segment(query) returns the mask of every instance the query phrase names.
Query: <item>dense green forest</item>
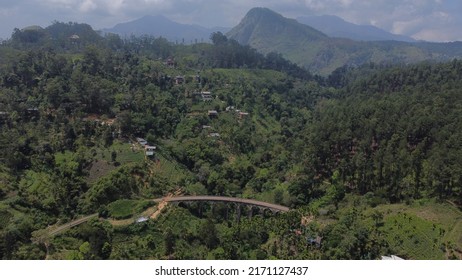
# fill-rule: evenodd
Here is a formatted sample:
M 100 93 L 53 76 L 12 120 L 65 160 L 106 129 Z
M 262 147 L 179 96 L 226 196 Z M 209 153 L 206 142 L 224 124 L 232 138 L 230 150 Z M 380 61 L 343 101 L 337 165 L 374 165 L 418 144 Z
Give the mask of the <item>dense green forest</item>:
M 175 45 L 162 38 L 142 37 L 123 39 L 111 34 L 102 37 L 85 24 L 55 22 L 51 27 L 15 30 L 11 39 L 0 45 L 0 259 L 379 259 L 381 255 L 393 254 L 412 259 L 462 259 L 462 131 L 462 61 L 386 66 L 372 64 L 340 67 L 327 77 L 316 76 L 274 53 L 264 55 L 219 33 L 211 34 L 212 44 Z M 289 206 L 292 211 L 281 213 L 234 204 L 197 202 L 162 205 L 152 199 L 173 195 L 216 195 L 249 198 Z M 59 226 L 95 213 L 89 221 L 57 234 L 52 234 Z M 143 138 L 156 148 L 154 157 L 147 157 L 135 138 Z

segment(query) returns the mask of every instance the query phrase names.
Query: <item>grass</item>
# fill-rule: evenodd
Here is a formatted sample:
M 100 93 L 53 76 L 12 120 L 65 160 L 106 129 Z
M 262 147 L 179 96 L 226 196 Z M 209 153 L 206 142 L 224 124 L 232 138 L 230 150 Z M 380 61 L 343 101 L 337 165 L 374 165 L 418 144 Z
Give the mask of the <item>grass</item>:
M 96 147 L 89 151 L 90 155 L 89 155 L 93 160 L 92 165 L 89 170 L 88 181 L 90 183 L 96 182 L 99 178 L 103 177 L 113 170 L 118 166 L 134 162 L 142 162 L 144 159 L 144 154 L 141 148 L 133 149 L 131 144 L 124 142 L 118 141 L 114 141 L 113 145 L 107 148 L 101 147 Z M 112 155 L 111 155 L 114 150 L 117 153 L 115 162 L 112 162 Z
M 445 246 L 443 241 L 445 232 L 443 228 L 430 221 L 422 219 L 415 215 L 406 212 L 387 216 L 384 221 L 384 230 L 386 233 L 386 239 L 392 250 L 398 255 L 411 259 L 432 260 L 445 258 Z
M 145 209 L 152 205 L 154 202 L 147 200 L 137 200 L 121 199 L 110 203 L 107 207 L 109 212 L 109 216 L 115 219 L 126 219 L 131 217 L 136 214 L 141 213 Z
M 97 153 L 96 159 L 102 160 L 111 161 L 111 155 L 114 150 L 117 154 L 116 161 L 122 165 L 127 163 L 136 162 L 140 162 L 144 160 L 144 152 L 140 149 L 136 149 L 132 150 L 131 144 L 124 142 L 118 141 L 114 141 L 114 143 L 109 147 L 105 149 L 100 149 Z
M 398 204 L 380 205 L 374 208 L 365 209 L 367 213 L 377 210 L 384 214 L 384 222 L 383 231 L 392 251 L 397 255 L 412 259 L 424 259 L 428 260 L 449 258 L 453 255 L 458 258 L 462 257 L 456 252 L 462 250 L 462 212 L 454 206 L 444 202 L 439 202 L 432 200 L 422 200 L 410 205 L 402 204 Z
M 462 259 L 462 212 L 451 204 L 431 199 L 418 200 L 410 204 L 398 203 L 400 204 L 388 204 L 382 203 L 374 207 L 371 203 L 371 199 L 366 196 L 360 196 L 347 194 L 345 198 L 340 204 L 339 210 L 335 213 L 335 219 L 344 215 L 353 208 L 355 208 L 362 212 L 365 216 L 370 218 L 370 223 L 373 223 L 372 215 L 376 212 L 383 214 L 383 223 L 380 229 L 382 236 L 388 244 L 387 252 L 382 252 L 384 253 L 397 255 L 406 259 L 423 260 L 432 260 L 449 259 L 453 258 Z M 318 221 L 326 225 L 332 222 L 321 217 Z
M 165 150 L 159 148 L 156 153 L 157 162 L 153 162 L 153 166 L 151 170 L 151 175 L 160 178 L 166 182 L 173 185 L 178 186 L 184 187 L 184 182 L 193 181 L 194 174 L 190 171 L 184 166 L 175 161 L 175 159 Z M 162 142 L 167 146 L 169 144 L 166 142 Z

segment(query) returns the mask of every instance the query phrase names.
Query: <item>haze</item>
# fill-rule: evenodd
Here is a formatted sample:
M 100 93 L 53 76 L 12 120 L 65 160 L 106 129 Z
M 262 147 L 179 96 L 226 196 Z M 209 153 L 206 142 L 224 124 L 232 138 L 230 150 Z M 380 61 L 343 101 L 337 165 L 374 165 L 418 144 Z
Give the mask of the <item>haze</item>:
M 98 29 L 113 27 L 115 24 L 132 20 L 147 15 L 154 15 L 161 14 L 175 21 L 183 23 L 192 23 L 208 27 L 219 26 L 232 27 L 236 25 L 251 7 L 263 6 L 267 7 L 288 17 L 296 17 L 306 15 L 321 15 L 326 14 L 339 16 L 348 21 L 358 24 L 366 24 L 373 25 L 393 33 L 410 36 L 417 40 L 436 41 L 462 41 L 462 16 L 462 2 L 454 0 L 339 0 L 221 0 L 74 0 L 2 0 L 0 7 L 0 38 L 9 38 L 14 28 L 21 28 L 32 25 L 48 26 L 54 21 L 87 23 Z

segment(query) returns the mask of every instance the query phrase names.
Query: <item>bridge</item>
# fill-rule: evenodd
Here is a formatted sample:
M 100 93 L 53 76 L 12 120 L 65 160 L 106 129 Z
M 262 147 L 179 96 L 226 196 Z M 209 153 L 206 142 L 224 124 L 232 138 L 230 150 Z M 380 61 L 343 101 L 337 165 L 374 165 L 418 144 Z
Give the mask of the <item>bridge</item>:
M 176 196 L 172 197 L 166 197 L 153 200 L 158 203 L 163 201 L 168 202 L 189 202 L 196 201 L 219 202 L 226 202 L 242 204 L 264 208 L 269 209 L 276 212 L 288 212 L 290 209 L 287 207 L 281 205 L 250 199 L 238 198 L 234 197 L 216 196 Z
M 288 212 L 290 209 L 284 206 L 256 200 L 240 198 L 220 196 L 168 196 L 163 198 L 153 199 L 153 201 L 157 203 L 164 202 L 192 202 L 196 201 L 213 202 L 221 202 L 241 204 L 267 209 L 276 212 Z M 86 222 L 94 218 L 98 218 L 98 212 L 93 214 L 79 218 L 68 223 L 61 225 L 57 225 L 44 229 L 36 231 L 33 238 L 33 242 L 38 243 L 44 243 L 47 239 L 51 237 L 59 234 L 71 228 Z M 238 207 L 238 220 L 240 216 L 240 207 Z

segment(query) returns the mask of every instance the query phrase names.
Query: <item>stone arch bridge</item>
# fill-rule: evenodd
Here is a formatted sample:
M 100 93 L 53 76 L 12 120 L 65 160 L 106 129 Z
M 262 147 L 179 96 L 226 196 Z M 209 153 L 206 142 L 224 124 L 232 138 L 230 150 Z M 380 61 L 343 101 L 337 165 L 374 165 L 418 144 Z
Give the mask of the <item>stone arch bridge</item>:
M 240 198 L 233 197 L 219 196 L 175 196 L 171 197 L 166 197 L 153 200 L 158 203 L 163 201 L 168 202 L 192 202 L 197 201 L 216 202 L 220 202 L 241 204 L 253 206 L 260 208 L 268 209 L 274 212 L 287 212 L 290 210 L 288 207 L 276 204 L 274 204 L 257 200 Z

